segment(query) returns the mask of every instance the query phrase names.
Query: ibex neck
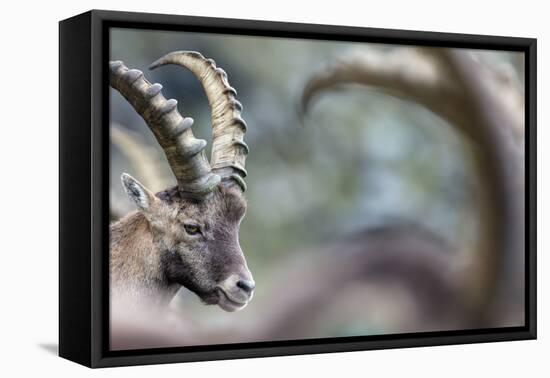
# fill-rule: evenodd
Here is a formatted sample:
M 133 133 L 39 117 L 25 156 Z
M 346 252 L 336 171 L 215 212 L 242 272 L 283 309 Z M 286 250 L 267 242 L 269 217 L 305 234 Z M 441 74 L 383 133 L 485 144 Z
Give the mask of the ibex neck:
M 135 299 L 139 301 L 147 300 L 167 305 L 179 289 L 179 285 L 169 283 L 166 277 L 161 260 L 161 253 L 154 243 L 152 234 L 149 224 L 142 213 L 135 211 L 110 226 L 110 291 L 112 296 L 125 300 Z

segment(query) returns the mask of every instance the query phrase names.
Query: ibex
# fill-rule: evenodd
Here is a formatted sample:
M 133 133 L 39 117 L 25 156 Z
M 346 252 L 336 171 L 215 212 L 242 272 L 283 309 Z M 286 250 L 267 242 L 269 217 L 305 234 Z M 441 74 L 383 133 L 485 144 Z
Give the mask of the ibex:
M 359 305 L 358 312 L 351 312 L 355 320 L 362 310 L 365 297 L 353 289 L 363 282 L 366 290 L 374 290 L 370 283 L 400 285 L 410 291 L 418 311 L 416 320 L 410 313 L 403 313 L 402 318 L 412 318 L 408 324 L 399 326 L 395 331 L 410 332 L 501 326 L 515 326 L 524 322 L 522 284 L 524 271 L 523 250 L 523 211 L 524 189 L 518 179 L 522 177 L 520 150 L 514 142 L 523 129 L 522 107 L 517 108 L 506 103 L 507 99 L 518 97 L 518 103 L 523 103 L 523 98 L 492 72 L 486 70 L 464 51 L 441 49 L 420 49 L 400 48 L 387 53 L 375 53 L 341 58 L 333 65 L 313 76 L 304 89 L 302 104 L 304 113 L 308 110 L 316 97 L 339 85 L 358 83 L 420 104 L 445 119 L 468 139 L 475 148 L 477 164 L 481 178 L 479 206 L 480 223 L 479 242 L 466 264 L 457 263 L 463 254 L 434 235 L 416 227 L 390 224 L 379 229 L 366 229 L 343 240 L 317 248 L 311 256 L 314 268 L 303 270 L 292 258 L 282 266 L 276 288 L 269 293 L 269 305 L 259 309 L 260 314 L 240 329 L 235 326 L 217 335 L 208 332 L 209 339 L 217 343 L 331 336 L 320 334 L 319 318 L 330 306 L 337 306 L 342 295 L 356 292 L 351 303 Z M 182 338 L 167 326 L 162 330 L 155 329 L 139 346 L 182 345 Z M 188 324 L 184 344 L 191 345 L 204 340 L 204 331 L 195 324 Z M 123 349 L 129 345 L 121 343 L 119 347 Z M 303 285 L 307 281 L 316 285 Z
M 226 311 L 243 309 L 251 299 L 255 284 L 238 241 L 239 225 L 246 211 L 245 190 L 245 159 L 249 149 L 243 140 L 246 125 L 241 116 L 242 105 L 235 99 L 236 92 L 228 83 L 226 73 L 211 60 L 196 52 L 181 51 L 169 53 L 152 64 L 150 69 L 169 64 L 185 67 L 195 75 L 202 85 L 212 111 L 213 144 L 210 163 L 203 152 L 207 142 L 195 138 L 191 128 L 194 120 L 182 117 L 177 108 L 177 101 L 163 97 L 161 84 L 151 84 L 140 71 L 128 68 L 120 61 L 110 62 L 110 85 L 120 93 L 144 120 L 163 150 L 177 181 L 176 186 L 154 194 L 128 174 L 122 174 L 122 183 L 126 193 L 138 209 L 110 226 L 110 275 L 111 301 L 124 300 L 161 305 L 167 305 L 181 286 L 191 290 L 206 304 L 216 304 Z

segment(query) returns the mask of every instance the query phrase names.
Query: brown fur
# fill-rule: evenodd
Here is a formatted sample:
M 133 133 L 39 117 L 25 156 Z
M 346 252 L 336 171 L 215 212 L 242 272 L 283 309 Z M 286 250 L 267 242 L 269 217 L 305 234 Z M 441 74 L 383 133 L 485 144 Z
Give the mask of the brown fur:
M 245 294 L 242 290 L 233 287 L 239 278 L 251 281 L 252 279 L 238 241 L 238 234 L 240 222 L 246 210 L 246 203 L 240 190 L 233 186 L 219 185 L 211 196 L 202 201 L 193 200 L 181 197 L 177 188 L 171 188 L 150 197 L 148 208 L 131 213 L 111 226 L 110 235 L 110 261 L 111 293 L 112 299 L 122 298 L 140 301 L 146 298 L 160 304 L 167 304 L 182 285 L 194 292 L 207 304 L 218 304 L 227 310 L 220 302 L 224 298 L 224 294 L 240 303 L 246 303 L 251 297 L 251 293 Z M 125 184 L 129 195 L 139 205 L 139 187 Z M 200 235 L 189 235 L 184 225 L 195 224 L 201 229 Z

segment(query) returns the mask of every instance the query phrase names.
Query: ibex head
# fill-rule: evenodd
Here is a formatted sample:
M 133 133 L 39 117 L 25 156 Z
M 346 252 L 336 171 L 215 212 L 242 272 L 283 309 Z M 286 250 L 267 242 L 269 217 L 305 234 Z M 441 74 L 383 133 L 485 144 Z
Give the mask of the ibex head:
M 143 118 L 163 149 L 178 183 L 176 187 L 165 190 L 155 195 L 127 173 L 122 175 L 122 181 L 125 191 L 144 216 L 147 221 L 153 244 L 160 256 L 158 261 L 163 277 L 170 284 L 180 284 L 194 292 L 207 304 L 217 304 L 226 311 L 234 311 L 243 308 L 252 297 L 254 283 L 238 241 L 239 226 L 247 208 L 243 193 L 247 189 L 243 178 L 247 175 L 244 166 L 248 148 L 242 139 L 247 127 L 240 115 L 242 105 L 235 99 L 236 91 L 228 85 L 226 73 L 215 65 L 214 60 L 206 59 L 199 53 L 182 51 L 168 54 L 153 64 L 151 68 L 169 64 L 180 65 L 190 70 L 200 81 L 206 93 L 212 112 L 213 145 L 210 163 L 203 152 L 207 142 L 194 138 L 191 128 L 193 119 L 182 117 L 178 111 L 176 100 L 166 100 L 161 91 L 161 84 L 150 84 L 139 70 L 130 70 L 119 61 L 110 63 L 110 82 L 112 87 L 118 90 Z

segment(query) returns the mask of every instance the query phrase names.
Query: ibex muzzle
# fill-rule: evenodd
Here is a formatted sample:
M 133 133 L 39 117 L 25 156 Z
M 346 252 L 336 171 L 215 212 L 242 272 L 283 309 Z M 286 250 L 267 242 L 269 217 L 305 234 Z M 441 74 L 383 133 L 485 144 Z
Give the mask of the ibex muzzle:
M 248 148 L 243 139 L 247 126 L 240 116 L 242 107 L 235 97 L 236 91 L 228 85 L 226 72 L 216 66 L 213 60 L 205 59 L 200 53 L 183 51 L 168 54 L 153 64 L 152 68 L 167 64 L 177 64 L 190 70 L 200 81 L 205 91 L 212 110 L 213 145 L 210 163 L 204 153 L 205 141 L 194 138 L 191 128 L 193 120 L 179 115 L 176 100 L 166 100 L 161 93 L 161 84 L 150 84 L 139 70 L 130 70 L 120 62 L 110 62 L 110 85 L 119 91 L 143 118 L 163 149 L 178 183 L 176 187 L 167 189 L 155 195 L 128 174 L 122 174 L 122 183 L 127 194 L 139 209 L 111 226 L 110 250 L 111 298 L 133 296 L 138 297 L 146 295 L 155 301 L 168 302 L 181 285 L 196 293 L 205 304 L 217 304 L 226 311 L 240 310 L 251 300 L 255 284 L 239 244 L 238 237 L 240 223 L 246 211 L 246 202 L 244 198 L 246 171 L 244 167 Z

